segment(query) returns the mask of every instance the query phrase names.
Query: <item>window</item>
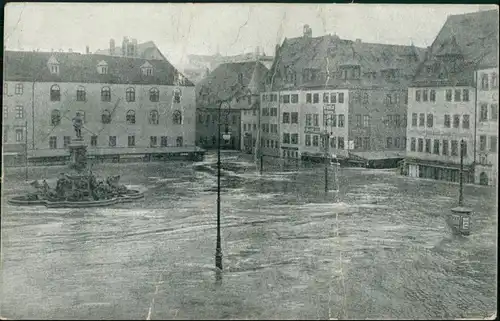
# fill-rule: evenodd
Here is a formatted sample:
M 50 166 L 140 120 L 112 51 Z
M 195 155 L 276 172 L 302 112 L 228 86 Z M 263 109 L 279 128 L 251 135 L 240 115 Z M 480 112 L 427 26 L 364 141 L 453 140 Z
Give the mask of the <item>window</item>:
M 446 101 L 451 102 L 452 100 L 452 91 L 451 89 L 447 89 L 446 92 Z
M 64 136 L 63 139 L 63 147 L 65 148 L 70 144 L 71 138 L 70 136 Z
M 490 152 L 492 152 L 496 153 L 497 151 L 497 136 L 490 136 Z
M 345 117 L 343 114 L 339 114 L 338 119 L 338 127 L 344 127 Z
M 298 124 L 298 112 L 291 112 L 291 123 L 294 124 Z
M 128 136 L 128 147 L 134 147 L 135 145 L 135 136 Z
M 466 142 L 464 139 L 463 144 L 461 144 L 461 156 L 462 154 L 465 159 L 467 156 L 467 140 Z
M 111 114 L 106 108 L 102 113 L 102 123 L 105 124 L 109 124 L 111 121 Z
M 60 124 L 61 120 L 61 115 L 59 110 L 56 109 L 51 112 L 51 124 L 52 126 L 56 126 Z
M 126 101 L 129 102 L 134 102 L 135 100 L 135 89 L 131 87 L 130 87 L 126 89 Z
M 467 102 L 469 101 L 469 90 L 467 89 L 463 89 L 462 96 L 462 101 Z
M 107 87 L 102 87 L 101 92 L 101 101 L 106 102 L 110 102 L 111 100 L 111 92 L 110 88 L 106 86 Z
M 57 147 L 57 137 L 55 136 L 51 136 L 49 139 L 49 148 L 52 149 L 56 149 Z
M 425 142 L 425 152 L 427 153 L 431 153 L 431 139 L 426 139 Z
M 109 136 L 109 146 L 112 147 L 116 147 L 116 136 Z
M 92 136 L 91 137 L 91 146 L 95 147 L 96 145 L 97 147 L 97 140 L 98 136 L 94 135 Z
M 338 137 L 338 141 L 337 139 L 338 145 L 338 149 L 339 149 L 343 150 L 345 147 L 344 141 L 344 137 Z
M 15 117 L 16 119 L 20 119 L 24 118 L 24 107 L 19 105 L 15 107 Z
M 82 86 L 78 86 L 76 93 L 76 100 L 79 101 L 86 101 L 86 92 L 84 87 Z
M 174 103 L 180 103 L 181 101 L 181 97 L 182 93 L 180 89 L 176 88 L 178 89 L 175 89 L 173 93 L 174 93 Z
M 8 117 L 8 106 L 4 105 L 3 108 L 3 123 L 6 123 L 6 121 Z
M 157 145 L 157 136 L 150 136 L 150 147 L 156 147 Z
M 471 128 L 470 127 L 470 116 L 468 115 L 463 115 L 462 128 L 467 129 Z
M 15 85 L 15 94 L 18 95 L 22 95 L 23 93 L 23 84 L 21 83 L 19 83 Z
M 173 117 L 173 123 L 177 125 L 183 124 L 182 123 L 182 115 L 181 111 L 177 110 L 175 112 L 174 110 Z
M 160 146 L 163 147 L 167 147 L 168 145 L 168 137 L 166 136 L 161 136 L 160 139 Z M 207 136 L 207 140 L 208 142 L 208 138 Z
M 435 102 L 436 100 L 436 92 L 433 88 L 431 91 L 430 89 L 430 100 L 431 102 Z
M 453 127 L 455 128 L 459 128 L 460 120 L 460 115 L 456 114 L 453 117 Z
M 283 133 L 283 143 L 286 144 L 290 144 L 290 134 L 288 133 Z
M 363 118 L 363 127 L 367 128 L 370 127 L 370 116 L 368 115 L 364 115 Z
M 135 111 L 133 110 L 128 110 L 126 116 L 126 120 L 127 124 L 135 124 Z
M 400 138 L 398 137 L 396 137 L 394 141 L 395 148 L 400 148 Z
M 412 126 L 415 127 L 417 126 L 417 117 L 418 119 L 417 113 L 412 113 Z
M 276 117 L 277 115 L 277 108 L 271 108 L 266 110 L 268 110 L 268 115 L 273 116 L 271 117 Z
M 443 140 L 442 143 L 442 155 L 448 155 L 449 144 L 448 140 Z
M 337 142 L 336 137 L 331 137 L 330 140 L 330 144 L 331 148 L 335 148 L 336 150 L 336 144 L 337 146 L 336 142 L 336 140 Z
M 306 125 L 307 127 L 311 127 L 312 125 L 312 114 L 306 114 Z
M 277 133 L 278 131 L 278 125 L 276 124 L 271 124 L 271 132 L 273 133 Z M 268 123 L 267 125 L 269 125 Z M 268 131 L 269 133 L 269 130 Z
M 416 90 L 415 94 L 415 98 L 417 102 L 420 102 L 421 100 L 421 90 Z
M 313 135 L 313 146 L 317 147 L 318 145 L 319 147 L 319 136 L 317 135 Z
M 282 121 L 285 125 L 285 123 L 289 123 L 290 121 L 290 113 L 286 112 L 283 113 L 283 119 Z
M 319 114 L 313 114 L 313 126 L 317 127 L 318 125 L 319 127 Z
M 390 94 L 386 94 L 385 103 L 386 105 L 390 105 L 394 103 L 393 102 L 392 95 L 389 93 Z
M 236 115 L 232 115 L 232 119 L 231 117 L 232 121 L 232 124 L 235 125 L 238 123 L 238 120 Z
M 50 97 L 51 101 L 60 101 L 60 89 L 58 85 L 52 85 L 50 89 Z
M 305 136 L 305 145 L 307 146 L 311 146 L 311 135 L 307 134 Z
M 319 103 L 319 93 L 314 93 L 313 96 L 313 103 Z
M 423 99 L 422 99 L 424 102 L 428 101 L 428 90 L 426 89 L 422 91 L 423 95 L 422 96 Z
M 338 103 L 344 103 L 344 93 L 339 93 L 338 96 Z
M 285 103 L 290 103 L 290 95 L 285 95 L 281 96 L 282 98 L 282 102 Z
M 23 142 L 24 140 L 24 133 L 23 135 L 24 130 L 22 129 L 16 129 L 15 132 L 16 138 L 16 142 Z
M 330 125 L 332 127 L 336 127 L 337 125 L 337 116 L 336 114 L 332 114 L 330 120 L 331 120 Z
M 159 114 L 157 110 L 151 110 L 149 114 L 149 124 L 156 125 L 158 125 L 159 121 Z
M 496 121 L 498 120 L 498 104 L 491 104 L 491 120 Z
M 361 127 L 362 121 L 361 115 L 357 114 L 356 117 L 356 125 L 357 127 Z
M 329 94 L 327 93 L 323 93 L 323 103 L 329 103 Z
M 451 118 L 449 114 L 445 114 L 444 117 L 444 125 L 446 128 L 450 128 L 451 124 Z
M 486 151 L 487 140 L 487 136 L 483 135 L 481 135 L 480 138 L 480 151 Z
M 432 128 L 433 126 L 433 114 L 427 114 L 427 126 L 428 128 Z
M 418 140 L 418 152 L 423 152 L 423 140 L 424 139 L 420 138 Z
M 368 150 L 370 149 L 370 137 L 364 137 L 363 140 L 363 149 Z
M 410 150 L 414 152 L 415 150 L 416 152 L 416 140 L 415 138 L 411 138 Z
M 176 146 L 178 147 L 182 147 L 183 145 L 183 138 L 182 136 L 178 136 L 176 139 Z
M 480 109 L 480 121 L 487 121 L 488 119 L 488 105 L 484 103 L 482 103 Z
M 151 88 L 149 92 L 149 98 L 151 102 L 158 102 L 159 100 L 159 90 L 156 88 Z
M 460 102 L 461 100 L 461 91 L 460 89 L 456 89 L 455 91 L 454 98 L 455 102 Z
M 401 125 L 400 116 L 401 115 L 398 114 L 394 115 L 394 119 L 395 127 L 400 127 Z
M 420 113 L 419 118 L 419 127 L 425 127 L 425 115 L 424 113 Z
M 291 144 L 298 144 L 298 134 L 296 133 L 292 134 L 291 135 Z
M 307 93 L 306 96 L 306 103 L 311 103 L 312 101 L 312 97 L 311 93 Z
M 451 156 L 458 156 L 458 141 L 456 140 L 452 140 L 451 143 Z
M 3 141 L 5 144 L 8 140 L 8 135 L 9 129 L 8 131 L 8 126 L 4 126 L 3 133 Z
M 298 94 L 292 94 L 291 97 L 291 103 L 298 103 Z
M 332 103 L 336 103 L 337 101 L 337 97 L 336 93 L 331 93 L 330 96 L 330 102 Z
M 257 130 L 256 125 L 254 122 L 253 127 L 253 131 L 256 131 Z
M 437 139 L 434 140 L 433 152 L 434 154 L 439 155 L 439 144 L 441 142 Z
M 386 142 L 386 148 L 392 148 L 392 137 L 387 137 Z
M 368 93 L 364 92 L 366 93 L 363 93 L 363 104 L 368 104 L 369 102 L 369 97 Z
M 481 89 L 484 90 L 488 90 L 489 88 L 488 78 L 488 74 L 482 74 L 481 81 Z

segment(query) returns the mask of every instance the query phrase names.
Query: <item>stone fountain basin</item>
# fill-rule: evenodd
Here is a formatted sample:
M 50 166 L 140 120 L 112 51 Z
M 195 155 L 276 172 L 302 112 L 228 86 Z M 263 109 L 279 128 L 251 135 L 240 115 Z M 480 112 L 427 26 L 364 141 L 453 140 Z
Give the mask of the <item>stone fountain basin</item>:
M 140 199 L 144 197 L 144 193 L 137 190 L 128 190 L 127 193 L 119 196 L 108 199 L 103 200 L 79 201 L 51 201 L 44 199 L 38 199 L 34 200 L 28 198 L 28 195 L 15 196 L 8 199 L 8 203 L 14 205 L 23 206 L 27 206 L 44 205 L 49 208 L 77 208 L 100 207 L 104 207 L 120 203 L 132 202 L 132 201 Z

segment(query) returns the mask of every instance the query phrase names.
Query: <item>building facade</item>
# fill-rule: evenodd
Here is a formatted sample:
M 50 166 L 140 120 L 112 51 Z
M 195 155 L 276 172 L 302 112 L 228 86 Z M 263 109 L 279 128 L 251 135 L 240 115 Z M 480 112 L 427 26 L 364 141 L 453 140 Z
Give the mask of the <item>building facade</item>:
M 195 95 L 194 86 L 180 74 L 166 61 L 148 61 L 143 59 L 115 57 L 99 55 L 83 55 L 76 53 L 51 53 L 6 51 L 5 62 L 4 95 L 4 142 L 8 144 L 18 144 L 23 138 L 28 142 L 28 154 L 31 158 L 64 156 L 68 154 L 67 146 L 75 135 L 72 120 L 78 112 L 84 120 L 82 135 L 89 146 L 89 154 L 94 155 L 108 154 L 121 155 L 140 153 L 139 150 L 158 148 L 157 152 L 163 153 L 175 150 L 180 152 L 195 151 Z M 24 132 L 28 137 L 21 137 L 19 127 L 27 123 L 27 127 Z
M 325 143 L 329 144 L 330 153 L 341 159 L 370 166 L 392 166 L 403 158 L 406 145 L 406 124 L 407 88 L 415 69 L 423 58 L 423 50 L 414 46 L 404 46 L 364 43 L 359 39 L 355 41 L 341 39 L 335 35 L 329 35 L 313 38 L 311 30 L 306 24 L 302 38 L 285 39 L 282 45 L 276 48 L 275 62 L 268 74 L 266 91 L 262 96 L 261 110 L 262 152 L 274 156 L 298 158 L 322 158 L 325 154 Z
M 491 10 L 459 15 L 449 16 L 447 21 L 426 53 L 426 58 L 419 67 L 409 91 L 408 115 L 406 172 L 409 176 L 459 182 L 460 156 L 463 152 L 464 178 L 465 183 L 493 184 L 496 176 L 497 117 L 497 103 L 494 96 L 498 91 L 498 85 L 490 86 L 491 82 L 496 83 L 496 78 L 498 66 L 498 10 Z
M 476 117 L 476 121 L 477 127 L 476 132 L 477 160 L 475 170 L 474 180 L 476 184 L 487 185 L 497 185 L 498 181 L 498 67 L 478 70 L 476 74 L 477 83 L 478 87 L 477 92 L 478 97 L 477 102 L 478 105 Z

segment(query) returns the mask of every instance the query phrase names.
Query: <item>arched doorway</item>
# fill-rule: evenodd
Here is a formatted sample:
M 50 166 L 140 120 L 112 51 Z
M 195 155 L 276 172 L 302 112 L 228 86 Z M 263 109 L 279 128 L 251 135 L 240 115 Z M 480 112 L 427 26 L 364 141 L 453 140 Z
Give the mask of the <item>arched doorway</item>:
M 488 177 L 486 173 L 485 172 L 481 172 L 479 181 L 480 185 L 488 185 Z

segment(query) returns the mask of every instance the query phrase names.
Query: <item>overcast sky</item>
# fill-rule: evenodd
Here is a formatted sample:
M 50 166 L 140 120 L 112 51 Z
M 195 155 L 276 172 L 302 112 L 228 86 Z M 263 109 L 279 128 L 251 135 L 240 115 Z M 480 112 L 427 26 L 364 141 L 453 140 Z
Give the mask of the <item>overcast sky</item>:
M 496 6 L 462 5 L 413 5 L 303 4 L 213 4 L 95 3 L 9 3 L 5 7 L 4 36 L 6 48 L 12 50 L 58 50 L 84 52 L 87 44 L 91 51 L 108 48 L 110 38 L 114 38 L 117 46 L 121 46 L 123 36 L 136 38 L 139 43 L 151 40 L 155 42 L 165 56 L 176 65 L 181 66 L 186 63 L 186 54 L 215 54 L 218 46 L 221 54 L 228 55 L 252 52 L 259 45 L 266 54 L 273 54 L 275 45 L 285 38 L 301 36 L 304 23 L 312 28 L 313 37 L 331 33 L 346 39 L 361 39 L 366 42 L 401 44 L 413 44 L 424 47 L 430 45 L 449 15 L 492 9 Z

